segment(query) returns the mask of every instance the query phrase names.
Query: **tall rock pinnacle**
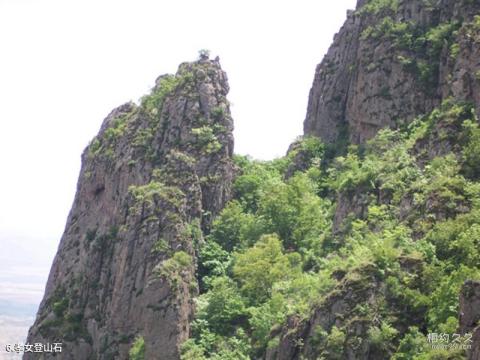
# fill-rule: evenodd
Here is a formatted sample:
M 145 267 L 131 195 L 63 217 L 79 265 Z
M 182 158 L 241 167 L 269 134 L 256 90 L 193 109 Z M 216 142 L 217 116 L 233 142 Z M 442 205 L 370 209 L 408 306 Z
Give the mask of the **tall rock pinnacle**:
M 63 343 L 62 359 L 126 359 L 133 342 L 141 337 L 144 341 L 147 359 L 178 359 L 180 345 L 189 335 L 189 324 L 194 308 L 192 298 L 197 292 L 195 251 L 202 238 L 202 229 L 208 231 L 211 220 L 229 199 L 234 170 L 233 159 L 233 124 L 226 96 L 229 90 L 227 79 L 217 60 L 209 60 L 204 56 L 196 62 L 181 64 L 176 75 L 165 75 L 158 78 L 151 94 L 144 97 L 139 106 L 129 102 L 113 110 L 104 121 L 98 134 L 82 154 L 82 166 L 74 202 L 49 277 L 45 293 L 34 324 L 29 331 L 28 342 Z M 24 359 L 33 359 L 35 354 L 25 354 Z

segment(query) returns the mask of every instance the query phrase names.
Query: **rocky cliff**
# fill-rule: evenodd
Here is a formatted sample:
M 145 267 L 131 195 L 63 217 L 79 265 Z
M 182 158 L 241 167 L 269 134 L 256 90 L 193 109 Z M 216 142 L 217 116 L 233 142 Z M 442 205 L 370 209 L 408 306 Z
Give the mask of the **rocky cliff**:
M 348 143 L 364 143 L 384 127 L 397 128 L 409 123 L 417 116 L 429 113 L 445 99 L 451 97 L 475 102 L 477 115 L 480 114 L 480 90 L 478 57 L 479 53 L 479 19 L 474 17 L 479 13 L 480 5 L 477 1 L 463 0 L 444 0 L 434 1 L 412 0 L 359 0 L 355 11 L 350 11 L 346 21 L 323 60 L 317 67 L 309 98 L 307 114 L 304 124 L 304 134 L 318 136 L 328 143 L 335 143 L 340 147 Z
M 104 121 L 98 134 L 83 153 L 81 170 L 74 202 L 48 280 L 44 297 L 35 322 L 29 331 L 28 342 L 63 342 L 62 359 L 125 359 L 134 341 L 145 343 L 145 359 L 179 359 L 179 345 L 189 336 L 190 321 L 194 310 L 192 299 L 199 291 L 195 275 L 197 250 L 203 239 L 202 230 L 207 232 L 212 219 L 230 198 L 234 167 L 231 159 L 233 151 L 233 123 L 226 98 L 229 88 L 226 76 L 217 60 L 210 60 L 204 56 L 196 62 L 181 64 L 176 74 L 160 76 L 150 95 L 143 97 L 139 106 L 129 102 L 113 110 Z M 26 354 L 24 359 L 37 358 L 34 354 Z
M 418 0 L 359 0 L 355 11 L 348 11 L 347 19 L 321 63 L 317 66 L 310 94 L 304 128 L 304 137 L 320 137 L 327 145 L 331 156 L 345 153 L 348 145 L 355 144 L 368 151 L 362 155 L 368 160 L 372 146 L 366 144 L 384 128 L 405 130 L 405 134 L 412 134 L 418 122 L 431 119 L 428 132 L 419 137 L 411 136 L 412 146 L 409 153 L 419 167 L 430 166 L 432 160 L 453 153 L 460 161 L 465 155 L 462 151 L 462 122 L 468 117 L 474 121 L 480 119 L 480 2 L 449 0 L 430 1 Z M 271 334 L 280 344 L 267 350 L 266 359 L 314 359 L 318 356 L 328 359 L 388 359 L 386 348 L 379 352 L 379 346 L 364 340 L 371 337 L 371 326 L 358 311 L 360 304 L 373 308 L 387 304 L 390 314 L 402 314 L 406 317 L 419 310 L 409 324 L 421 325 L 426 309 L 407 310 L 390 298 L 388 286 L 377 278 L 378 269 L 369 268 L 368 273 L 354 281 L 342 277 L 334 292 L 314 308 L 307 318 L 290 317 L 286 323 Z M 386 191 L 385 180 L 378 174 L 372 175 L 370 185 L 357 178 L 351 180 L 356 186 L 337 191 L 332 233 L 341 244 L 351 229 L 353 219 L 361 219 L 369 222 L 372 201 L 390 208 L 398 207 L 394 212 L 401 223 L 410 217 L 429 217 L 433 223 L 442 221 L 471 210 L 458 202 L 450 214 L 447 209 L 446 198 L 433 198 L 417 213 L 411 195 L 403 194 L 399 204 L 392 200 L 390 190 Z M 460 328 L 456 330 L 463 333 L 474 332 L 473 349 L 469 351 L 468 359 L 479 359 L 478 314 L 475 310 L 478 304 L 478 284 L 467 282 L 461 295 Z M 341 343 L 333 353 L 321 331 L 326 330 L 332 337 L 333 329 L 345 329 Z M 463 116 L 446 111 L 447 103 L 468 104 L 469 109 Z M 419 262 L 408 258 L 409 265 L 399 263 L 406 273 L 420 275 Z M 301 170 L 309 167 L 298 160 L 305 157 L 295 153 L 294 168 Z M 396 140 L 392 138 L 385 143 L 394 148 Z M 424 229 L 414 236 L 420 239 L 425 235 Z M 418 345 L 417 354 L 422 353 Z M 362 174 L 353 172 L 354 177 Z

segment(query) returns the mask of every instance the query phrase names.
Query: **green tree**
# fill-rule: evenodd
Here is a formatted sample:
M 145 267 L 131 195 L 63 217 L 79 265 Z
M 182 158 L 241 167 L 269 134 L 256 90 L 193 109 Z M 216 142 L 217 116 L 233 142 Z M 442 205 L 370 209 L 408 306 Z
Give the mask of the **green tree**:
M 263 188 L 262 195 L 259 204 L 258 214 L 265 220 L 268 231 L 277 233 L 282 240 L 285 247 L 298 250 L 302 247 L 308 247 L 312 248 L 317 245 L 321 234 L 326 231 L 330 223 L 328 220 L 329 207 L 330 203 L 319 198 L 316 193 L 316 186 L 308 176 L 304 174 L 297 174 L 285 183 L 279 180 L 270 183 Z
M 446 323 L 450 317 L 456 317 L 458 313 L 459 303 L 459 294 L 462 284 L 468 279 L 480 279 L 480 270 L 469 268 L 461 264 L 458 269 L 449 274 L 444 274 L 441 278 L 440 283 L 436 284 L 435 289 L 431 295 L 431 307 L 428 313 L 429 324 L 429 328 L 434 332 Z
M 259 201 L 263 188 L 273 181 L 281 181 L 281 175 L 277 168 L 273 164 L 257 161 L 250 161 L 245 158 L 242 158 L 236 161 L 242 166 L 242 174 L 235 180 L 234 187 L 234 194 L 236 199 L 239 200 L 243 207 L 248 212 L 255 213 L 257 210 Z
M 129 359 L 132 360 L 144 360 L 145 356 L 145 345 L 144 338 L 140 336 L 135 339 L 135 340 L 129 352 Z
M 328 336 L 327 336 L 325 349 L 322 355 L 325 355 L 327 359 L 338 360 L 344 359 L 344 349 L 346 338 L 345 332 L 341 330 L 337 327 L 333 326 Z
M 200 289 L 201 292 L 210 288 L 211 288 L 211 281 L 217 277 L 225 276 L 230 263 L 231 257 L 230 253 L 226 251 L 217 243 L 208 237 L 205 242 L 201 247 L 199 251 L 199 259 L 198 274 Z
M 408 331 L 399 344 L 395 354 L 393 355 L 392 360 L 409 360 L 414 359 L 416 355 L 428 350 L 428 345 L 426 341 L 426 335 L 420 332 L 417 327 L 412 326 L 408 330 Z
M 249 298 L 252 304 L 258 304 L 265 301 L 270 297 L 273 285 L 279 281 L 288 279 L 298 274 L 300 270 L 298 264 L 292 264 L 291 261 L 298 258 L 292 254 L 284 255 L 281 242 L 276 235 L 264 235 L 260 239 L 253 247 L 248 249 L 242 253 L 235 253 L 234 257 L 235 261 L 233 271 L 235 278 L 240 282 L 242 293 Z
M 211 238 L 216 242 L 222 246 L 225 250 L 229 251 L 246 247 L 247 245 L 252 244 L 259 238 L 264 229 L 262 222 L 253 214 L 244 212 L 241 204 L 237 201 L 233 201 L 228 204 L 214 221 L 211 233 Z
M 467 135 L 468 141 L 464 147 L 463 152 L 463 158 L 464 162 L 463 169 L 467 177 L 474 179 L 480 179 L 480 128 L 477 122 L 468 120 L 463 123 L 464 131 Z
M 199 316 L 207 321 L 210 329 L 215 332 L 222 334 L 228 334 L 239 324 L 246 319 L 246 311 L 243 298 L 241 296 L 234 282 L 227 277 L 219 277 L 212 281 L 212 286 L 206 297 L 207 304 Z
M 273 325 L 282 323 L 286 317 L 287 308 L 287 304 L 284 297 L 277 293 L 272 296 L 267 302 L 257 307 L 251 307 L 249 310 L 250 315 L 249 324 L 252 330 L 252 337 L 257 348 L 261 349 L 267 346 L 269 340 L 269 336 Z

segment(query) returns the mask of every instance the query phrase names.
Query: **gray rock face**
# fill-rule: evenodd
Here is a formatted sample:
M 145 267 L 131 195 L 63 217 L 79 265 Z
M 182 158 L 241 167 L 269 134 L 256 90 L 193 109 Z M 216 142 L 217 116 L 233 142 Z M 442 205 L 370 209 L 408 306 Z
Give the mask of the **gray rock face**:
M 368 266 L 358 270 L 366 278 L 359 280 L 354 277 L 342 279 L 337 291 L 333 293 L 318 307 L 314 310 L 311 317 L 305 321 L 294 317 L 290 317 L 284 327 L 271 336 L 278 336 L 280 346 L 267 349 L 266 360 L 280 360 L 333 358 L 340 359 L 363 359 L 378 360 L 385 359 L 385 354 L 377 350 L 367 342 L 357 343 L 344 340 L 340 347 L 343 352 L 333 354 L 324 348 L 328 341 L 322 333 L 331 331 L 334 326 L 338 327 L 348 324 L 349 334 L 343 334 L 351 337 L 366 338 L 369 327 L 372 325 L 370 321 L 357 315 L 355 307 L 359 304 L 366 304 L 370 307 L 376 308 L 381 298 L 379 294 L 384 291 L 383 286 L 378 280 L 376 275 L 377 269 L 373 266 Z M 341 278 L 346 274 L 340 274 Z
M 179 346 L 189 335 L 189 325 L 194 309 L 192 298 L 197 292 L 195 251 L 202 238 L 202 230 L 208 230 L 211 220 L 229 199 L 235 170 L 231 157 L 233 152 L 233 124 L 226 95 L 229 89 L 226 75 L 217 61 L 202 59 L 196 62 L 181 64 L 176 76 L 168 75 L 159 77 L 151 94 L 143 98 L 140 105 L 125 104 L 112 111 L 104 121 L 98 135 L 82 154 L 82 166 L 75 199 L 49 277 L 45 293 L 34 324 L 29 331 L 28 342 L 63 342 L 62 359 L 126 359 L 132 344 L 137 337 L 144 337 L 146 359 L 179 359 Z M 38 358 L 25 353 L 24 359 Z
M 467 281 L 463 286 L 460 297 L 460 333 L 464 334 L 468 333 L 472 334 L 472 347 L 468 352 L 468 360 L 475 360 L 480 358 L 480 282 L 476 281 Z
M 317 67 L 310 93 L 303 134 L 318 136 L 326 142 L 340 146 L 346 142 L 363 143 L 375 135 L 379 129 L 387 127 L 396 128 L 412 121 L 415 117 L 429 112 L 450 96 L 475 102 L 478 116 L 480 111 L 478 71 L 480 67 L 477 60 L 479 50 L 478 27 L 467 25 L 480 10 L 480 4 L 475 1 L 442 0 L 437 2 L 429 2 L 418 0 L 400 0 L 383 7 L 371 6 L 376 1 L 358 1 L 357 11 L 347 13 L 348 17 L 325 57 Z M 431 36 L 441 34 L 439 39 Z

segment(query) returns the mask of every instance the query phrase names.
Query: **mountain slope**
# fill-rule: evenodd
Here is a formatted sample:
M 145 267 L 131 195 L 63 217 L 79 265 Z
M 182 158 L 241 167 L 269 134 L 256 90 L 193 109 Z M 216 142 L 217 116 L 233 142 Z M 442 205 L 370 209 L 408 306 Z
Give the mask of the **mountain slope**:
M 243 171 L 234 183 L 234 199 L 216 220 L 200 258 L 202 292 L 191 339 L 184 345 L 183 359 L 263 358 L 273 359 L 476 359 L 480 347 L 478 315 L 474 309 L 479 297 L 468 281 L 480 279 L 479 226 L 480 165 L 479 90 L 480 3 L 474 1 L 373 0 L 359 1 L 357 10 L 348 14 L 348 18 L 316 72 L 304 125 L 304 139 L 292 145 L 286 158 L 265 163 L 237 160 Z M 444 334 L 441 342 L 431 334 Z M 231 326 L 219 326 L 218 318 Z
M 29 334 L 29 342 L 63 340 L 66 359 L 110 358 L 203 360 L 208 359 L 396 359 L 477 359 L 480 347 L 479 301 L 480 261 L 480 62 L 480 2 L 471 0 L 360 0 L 316 71 L 304 125 L 304 136 L 293 144 L 285 157 L 264 163 L 233 154 L 232 121 L 228 110 L 226 77 L 216 62 L 203 57 L 195 63 L 180 65 L 177 75 L 160 77 L 153 92 L 138 107 L 128 103 L 111 112 L 83 156 L 83 164 L 76 197 L 36 321 Z

